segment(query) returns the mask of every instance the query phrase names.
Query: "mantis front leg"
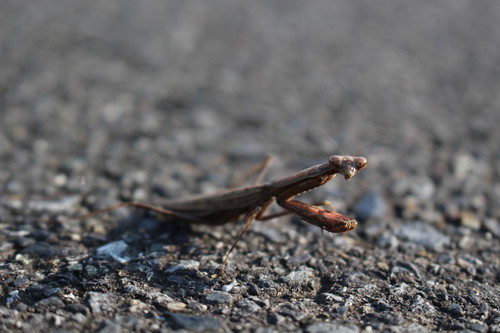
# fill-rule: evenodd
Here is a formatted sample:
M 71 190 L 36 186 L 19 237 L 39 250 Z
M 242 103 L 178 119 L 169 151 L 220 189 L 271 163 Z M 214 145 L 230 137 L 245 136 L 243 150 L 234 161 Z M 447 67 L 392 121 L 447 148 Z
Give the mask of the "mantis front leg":
M 309 204 L 296 200 L 292 200 L 298 194 L 322 185 L 329 181 L 333 176 L 320 178 L 313 178 L 290 187 L 278 195 L 276 199 L 277 204 L 289 211 L 299 215 L 304 221 L 317 226 L 326 231 L 337 233 L 349 231 L 353 229 L 357 226 L 357 221 L 351 218 L 333 211 L 333 206 L 329 202 L 325 201 L 321 203 L 332 209 L 332 210 L 327 210 L 317 206 Z
M 357 221 L 344 215 L 309 204 L 295 200 L 286 200 L 284 201 L 278 202 L 279 205 L 288 210 L 293 212 L 301 217 L 304 221 L 317 226 L 326 231 L 337 233 L 346 232 L 354 229 L 357 225 Z

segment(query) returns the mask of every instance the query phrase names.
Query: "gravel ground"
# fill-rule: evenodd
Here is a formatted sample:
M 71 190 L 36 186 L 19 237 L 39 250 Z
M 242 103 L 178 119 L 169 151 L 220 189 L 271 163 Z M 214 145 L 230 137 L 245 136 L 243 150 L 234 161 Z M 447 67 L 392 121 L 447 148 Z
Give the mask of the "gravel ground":
M 246 1 L 223 0 L 135 1 L 38 1 L 30 3 L 10 0 L 0 2 L 0 187 L 0 331 L 106 332 L 137 331 L 346 332 L 418 332 L 433 331 L 500 332 L 500 93 L 500 2 L 455 0 L 409 2 L 392 0 Z M 300 197 L 305 203 L 328 199 L 341 212 L 358 218 L 358 228 L 347 235 L 323 236 L 318 228 L 291 217 L 253 224 L 229 260 L 225 280 L 216 277 L 222 257 L 242 227 L 241 223 L 212 227 L 168 223 L 151 214 L 126 208 L 76 222 L 67 218 L 123 201 L 136 200 L 146 203 L 223 189 L 268 154 L 275 157 L 269 178 L 282 177 L 327 160 L 330 154 L 352 153 L 376 141 L 359 154 L 367 157 L 370 165 L 348 182 L 341 178 Z

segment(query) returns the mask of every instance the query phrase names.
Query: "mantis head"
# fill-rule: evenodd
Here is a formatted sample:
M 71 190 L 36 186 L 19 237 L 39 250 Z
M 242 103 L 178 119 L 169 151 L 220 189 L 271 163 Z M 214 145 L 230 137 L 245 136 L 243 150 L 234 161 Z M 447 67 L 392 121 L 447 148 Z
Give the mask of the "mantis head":
M 363 157 L 343 156 L 336 155 L 332 155 L 329 159 L 329 163 L 337 169 L 339 173 L 343 175 L 346 180 L 348 180 L 354 176 L 358 171 L 366 167 L 368 163 L 367 159 Z

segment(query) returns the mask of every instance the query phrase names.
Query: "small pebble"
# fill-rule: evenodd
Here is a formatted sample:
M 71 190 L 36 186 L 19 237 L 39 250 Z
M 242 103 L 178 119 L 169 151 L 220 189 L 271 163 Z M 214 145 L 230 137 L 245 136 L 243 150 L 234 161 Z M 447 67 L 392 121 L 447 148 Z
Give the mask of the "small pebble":
M 8 181 L 7 180 L 5 187 L 5 192 L 11 194 L 20 193 L 24 188 L 24 186 L 21 180 L 17 179 L 12 179 Z
M 295 321 L 299 322 L 303 320 L 307 317 L 307 314 L 301 306 L 301 303 L 294 303 L 286 302 L 280 304 L 275 307 L 276 311 L 281 315 L 290 317 Z
M 270 290 L 277 290 L 280 288 L 280 284 L 268 279 L 261 279 L 263 280 L 259 280 L 258 285 L 259 288 Z
M 234 287 L 236 287 L 238 284 L 237 280 L 233 280 L 231 283 L 223 285 L 221 289 L 223 292 L 227 292 L 228 293 L 232 291 Z
M 250 295 L 252 295 L 256 296 L 260 295 L 260 288 L 256 285 L 252 283 L 248 285 L 248 289 L 247 290 Z
M 94 276 L 98 274 L 99 273 L 99 269 L 96 267 L 92 265 L 89 265 L 85 266 L 85 272 L 90 276 Z
M 174 303 L 174 300 L 169 296 L 164 293 L 158 292 L 151 292 L 146 294 L 146 298 L 151 300 L 155 303 L 162 306 L 167 307 L 168 305 L 169 304 Z
M 378 268 L 384 271 L 389 271 L 389 267 L 387 263 L 385 262 L 378 262 L 377 265 Z
M 353 287 L 365 285 L 366 281 L 368 280 L 368 276 L 363 273 L 364 272 L 358 271 L 348 271 L 343 274 L 343 283 L 349 287 Z
M 60 253 L 59 248 L 55 247 L 48 243 L 42 241 L 38 241 L 31 244 L 25 248 L 22 252 L 26 254 L 29 254 L 34 256 L 47 257 L 51 257 L 56 255 Z
M 45 288 L 43 292 L 45 296 L 51 296 L 57 294 L 61 291 L 61 288 L 47 288 L 46 290 Z
M 449 236 L 442 233 L 432 226 L 427 223 L 418 221 L 413 222 L 404 224 L 399 226 L 395 229 L 395 233 L 398 237 L 423 246 L 429 249 L 436 251 L 442 251 L 444 247 L 450 244 L 451 240 Z
M 340 296 L 330 293 L 322 293 L 320 296 L 323 301 L 327 303 L 340 303 L 344 302 L 344 298 L 343 298 Z
M 453 168 L 454 176 L 459 180 L 465 180 L 474 170 L 474 168 L 477 163 L 473 156 L 469 154 L 464 153 L 460 153 L 455 157 L 453 165 L 455 167 Z
M 390 234 L 384 233 L 386 234 L 382 234 L 377 238 L 376 242 L 377 246 L 387 249 L 391 250 L 392 249 L 396 249 L 400 243 L 400 242 L 396 236 L 392 234 Z
M 86 315 L 87 315 L 88 311 L 88 309 L 85 305 L 76 303 L 74 304 L 69 304 L 65 306 L 65 309 L 74 314 L 79 313 Z
M 291 272 L 287 275 L 284 278 L 288 285 L 292 288 L 298 288 L 315 289 L 318 285 L 318 279 L 316 276 L 314 271 L 310 268 L 305 266 L 300 266 L 299 270 Z
M 123 288 L 124 292 L 127 293 L 133 293 L 138 291 L 140 289 L 136 286 L 132 285 L 128 284 L 130 285 L 125 285 Z
M 285 318 L 279 314 L 273 313 L 272 312 L 268 314 L 267 319 L 268 324 L 276 326 L 277 325 L 281 325 L 285 322 Z
M 343 305 L 336 309 L 336 312 L 341 315 L 345 315 L 349 310 L 349 307 L 345 305 Z
M 451 314 L 452 316 L 457 317 L 462 317 L 464 313 L 462 307 L 458 304 L 455 303 L 450 305 L 445 308 L 445 311 Z
M 117 261 L 121 263 L 125 263 L 131 260 L 131 258 L 127 256 L 123 256 L 122 254 L 126 251 L 127 251 L 128 247 L 127 243 L 121 240 L 119 240 L 102 246 L 97 249 L 97 254 L 103 256 L 108 256 Z
M 39 212 L 63 213 L 70 211 L 79 204 L 81 200 L 81 196 L 71 196 L 59 200 L 51 201 L 32 201 L 28 202 L 27 208 L 32 211 Z
M 181 261 L 180 261 L 175 265 L 171 267 L 166 270 L 167 273 L 174 273 L 183 270 L 196 270 L 200 267 L 200 263 L 199 261 L 191 260 L 183 260 Z
M 173 329 L 178 330 L 183 329 L 196 332 L 216 332 L 221 331 L 223 327 L 223 323 L 221 319 L 217 318 L 212 318 L 190 315 L 179 314 L 173 313 L 167 313 L 166 316 L 168 322 Z
M 232 303 L 232 297 L 228 293 L 222 292 L 214 292 L 205 296 L 205 301 L 210 304 L 228 304 L 228 305 Z
M 248 299 L 254 302 L 259 305 L 259 306 L 268 308 L 270 306 L 270 302 L 269 299 L 265 299 L 255 296 L 249 296 Z
M 116 304 L 117 298 L 114 294 L 110 293 L 88 292 L 87 303 L 91 310 L 94 315 L 99 314 L 110 312 L 110 313 L 115 311 L 114 304 Z
M 16 288 L 21 288 L 28 285 L 30 283 L 29 279 L 28 279 L 24 277 L 18 277 L 14 279 L 13 284 Z
M 492 218 L 486 218 L 484 222 L 484 224 L 485 228 L 495 236 L 500 238 L 500 222 L 498 219 Z
M 15 240 L 15 244 L 19 247 L 21 248 L 25 248 L 35 243 L 36 242 L 35 239 L 31 238 L 20 237 Z
M 420 295 L 417 295 L 412 298 L 411 303 L 411 307 L 413 312 L 423 315 L 431 315 L 436 313 L 437 311 L 433 305 L 428 301 Z
M 383 197 L 378 191 L 367 191 L 355 206 L 354 210 L 357 217 L 362 220 L 375 219 L 379 219 L 383 217 L 386 211 L 386 206 L 387 206 Z
M 349 326 L 332 323 L 315 323 L 306 327 L 305 332 L 310 333 L 326 333 L 330 332 L 343 333 L 356 333 L 360 332 L 358 327 L 353 326 L 349 325 Z
M 67 267 L 68 271 L 73 272 L 81 271 L 83 270 L 83 266 L 82 263 L 74 261 L 73 262 L 69 262 Z
M 175 302 L 173 303 L 168 303 L 167 306 L 166 305 L 168 311 L 174 312 L 181 311 L 185 309 L 187 305 L 185 303 L 179 302 Z
M 477 215 L 471 212 L 466 211 L 462 211 L 461 213 L 460 211 L 460 224 L 463 226 L 470 228 L 474 230 L 479 230 L 481 227 L 481 222 Z
M 251 313 L 255 313 L 262 309 L 261 308 L 261 307 L 253 301 L 248 299 L 240 299 L 236 304 L 241 310 L 247 312 Z
M 374 302 L 373 306 L 375 309 L 375 310 L 380 312 L 393 309 L 393 306 L 383 301 L 379 301 L 375 303 Z
M 475 332 L 484 333 L 485 333 L 488 331 L 488 327 L 486 324 L 482 323 L 472 323 L 469 325 L 469 329 Z
M 61 308 L 64 306 L 64 302 L 57 296 L 53 296 L 41 300 L 35 303 L 35 307 L 40 308 L 46 307 L 57 308 Z

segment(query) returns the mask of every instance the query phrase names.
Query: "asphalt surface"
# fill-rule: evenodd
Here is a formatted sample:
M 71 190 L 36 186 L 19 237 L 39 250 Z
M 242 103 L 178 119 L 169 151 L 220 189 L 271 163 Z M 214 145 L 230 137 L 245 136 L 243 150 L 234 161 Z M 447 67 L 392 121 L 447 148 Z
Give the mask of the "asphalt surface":
M 279 1 L 189 0 L 177 1 L 42 1 L 31 2 L 1 1 L 0 12 L 0 330 L 33 332 L 206 331 L 276 332 L 418 332 L 433 331 L 500 332 L 500 67 L 500 2 L 488 1 Z M 81 220 L 70 220 L 75 216 L 124 201 L 154 202 L 224 189 L 269 154 L 275 158 L 267 179 L 282 177 L 326 161 L 331 154 L 355 154 L 367 157 L 369 166 L 347 182 L 339 176 L 325 186 L 299 196 L 305 202 L 331 201 L 337 211 L 358 219 L 357 230 L 331 237 L 294 216 L 253 223 L 228 261 L 225 280 L 217 276 L 222 258 L 244 225 L 198 226 L 172 222 L 141 210 L 123 209 Z

